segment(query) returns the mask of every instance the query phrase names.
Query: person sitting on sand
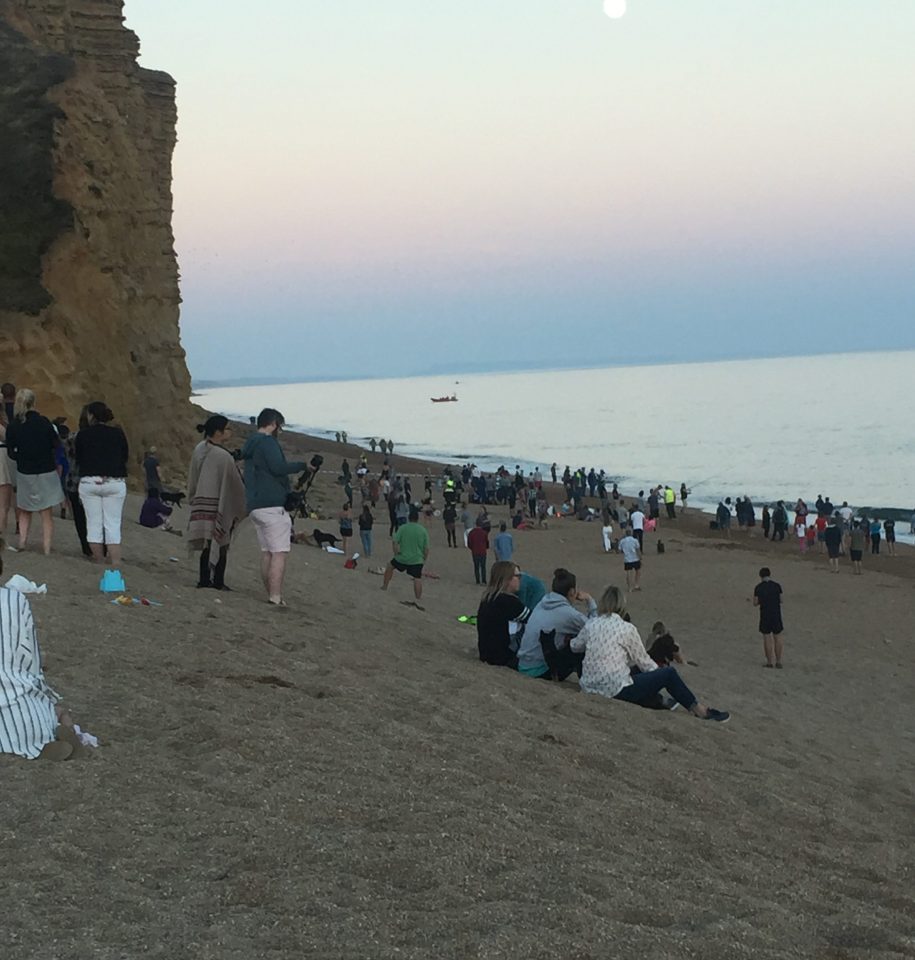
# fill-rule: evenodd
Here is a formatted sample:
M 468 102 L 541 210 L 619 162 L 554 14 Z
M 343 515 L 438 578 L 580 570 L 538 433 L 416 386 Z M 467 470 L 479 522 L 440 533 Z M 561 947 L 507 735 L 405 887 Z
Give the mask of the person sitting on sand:
M 656 621 L 649 636 L 647 646 L 649 655 L 660 668 L 676 663 L 681 665 L 685 663 L 680 646 L 676 642 L 662 621 Z
M 673 666 L 658 667 L 646 651 L 636 627 L 623 619 L 625 608 L 622 591 L 612 584 L 604 592 L 598 604 L 598 616 L 588 621 L 577 636 L 570 641 L 572 651 L 584 652 L 580 685 L 583 691 L 650 707 L 659 692 L 665 690 L 682 706 L 694 715 L 702 719 L 726 722 L 730 715 L 700 703 Z M 633 675 L 630 671 L 635 665 L 643 672 Z
M 69 717 L 59 704 L 61 698 L 44 680 L 40 652 L 30 606 L 26 597 L 18 591 L 0 586 L 0 752 L 30 759 L 66 760 L 79 746 Z M 3 568 L 2 553 L 6 546 L 0 538 L 0 574 Z
M 589 617 L 597 615 L 597 604 L 589 594 L 578 589 L 576 575 L 563 568 L 557 568 L 554 573 L 550 592 L 545 595 L 532 612 L 525 628 L 518 652 L 518 671 L 533 677 L 548 679 L 555 674 L 557 680 L 562 681 L 573 672 L 580 674 L 582 657 L 569 649 L 569 640 L 580 632 Z M 540 640 L 541 633 L 555 632 L 553 643 L 557 653 L 552 669 L 547 665 Z M 575 603 L 587 604 L 587 616 L 574 607 Z
M 142 505 L 138 523 L 146 528 L 156 529 L 160 528 L 168 532 L 172 532 L 170 517 L 174 509 L 162 501 L 158 490 L 153 488 L 148 491 L 147 496 Z
M 480 661 L 492 665 L 514 668 L 518 665 L 516 653 L 518 646 L 517 629 L 527 621 L 530 611 L 517 596 L 521 580 L 521 569 L 512 562 L 503 561 L 493 564 L 488 586 L 481 599 L 477 615 L 478 651 Z

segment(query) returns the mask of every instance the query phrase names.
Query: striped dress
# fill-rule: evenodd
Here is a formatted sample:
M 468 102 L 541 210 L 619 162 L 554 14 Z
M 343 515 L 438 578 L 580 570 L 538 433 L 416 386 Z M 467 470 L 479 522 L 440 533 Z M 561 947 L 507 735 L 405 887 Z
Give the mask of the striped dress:
M 43 747 L 54 739 L 58 724 L 55 705 L 61 697 L 46 684 L 42 673 L 40 653 L 31 610 L 27 599 L 20 592 L 0 586 L 0 753 L 12 754 L 31 759 L 37 758 Z

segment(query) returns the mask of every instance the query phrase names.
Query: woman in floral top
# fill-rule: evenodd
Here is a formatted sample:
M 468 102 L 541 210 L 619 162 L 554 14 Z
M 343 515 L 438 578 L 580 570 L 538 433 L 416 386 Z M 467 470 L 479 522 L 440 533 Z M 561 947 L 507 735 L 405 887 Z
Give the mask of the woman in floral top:
M 608 586 L 598 605 L 598 616 L 589 620 L 570 644 L 572 651 L 585 652 L 580 682 L 582 691 L 643 705 L 649 705 L 661 690 L 667 690 L 676 702 L 699 718 L 724 722 L 729 719 L 729 713 L 702 705 L 683 681 L 674 666 L 659 667 L 646 651 L 636 627 L 622 618 L 625 608 L 622 591 L 614 586 Z M 630 672 L 634 666 L 642 671 L 634 675 Z

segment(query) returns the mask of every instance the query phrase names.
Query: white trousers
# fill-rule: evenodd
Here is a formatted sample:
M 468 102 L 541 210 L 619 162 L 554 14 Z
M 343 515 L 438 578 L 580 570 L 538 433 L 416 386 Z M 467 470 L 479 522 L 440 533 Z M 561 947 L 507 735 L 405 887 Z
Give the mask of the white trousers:
M 121 541 L 121 522 L 126 493 L 126 481 L 122 479 L 112 479 L 100 477 L 82 477 L 79 484 L 79 495 L 85 511 L 87 528 L 87 542 L 96 544 L 119 545 Z

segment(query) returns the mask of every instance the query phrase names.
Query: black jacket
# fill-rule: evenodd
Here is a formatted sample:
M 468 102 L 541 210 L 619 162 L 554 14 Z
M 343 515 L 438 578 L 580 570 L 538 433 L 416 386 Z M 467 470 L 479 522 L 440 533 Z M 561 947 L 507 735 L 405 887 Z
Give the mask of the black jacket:
M 58 434 L 49 420 L 33 410 L 27 413 L 24 420 L 14 420 L 7 426 L 6 441 L 9 455 L 16 463 L 17 472 L 28 475 L 35 475 L 54 472 L 56 468 L 54 452 L 60 441 Z

